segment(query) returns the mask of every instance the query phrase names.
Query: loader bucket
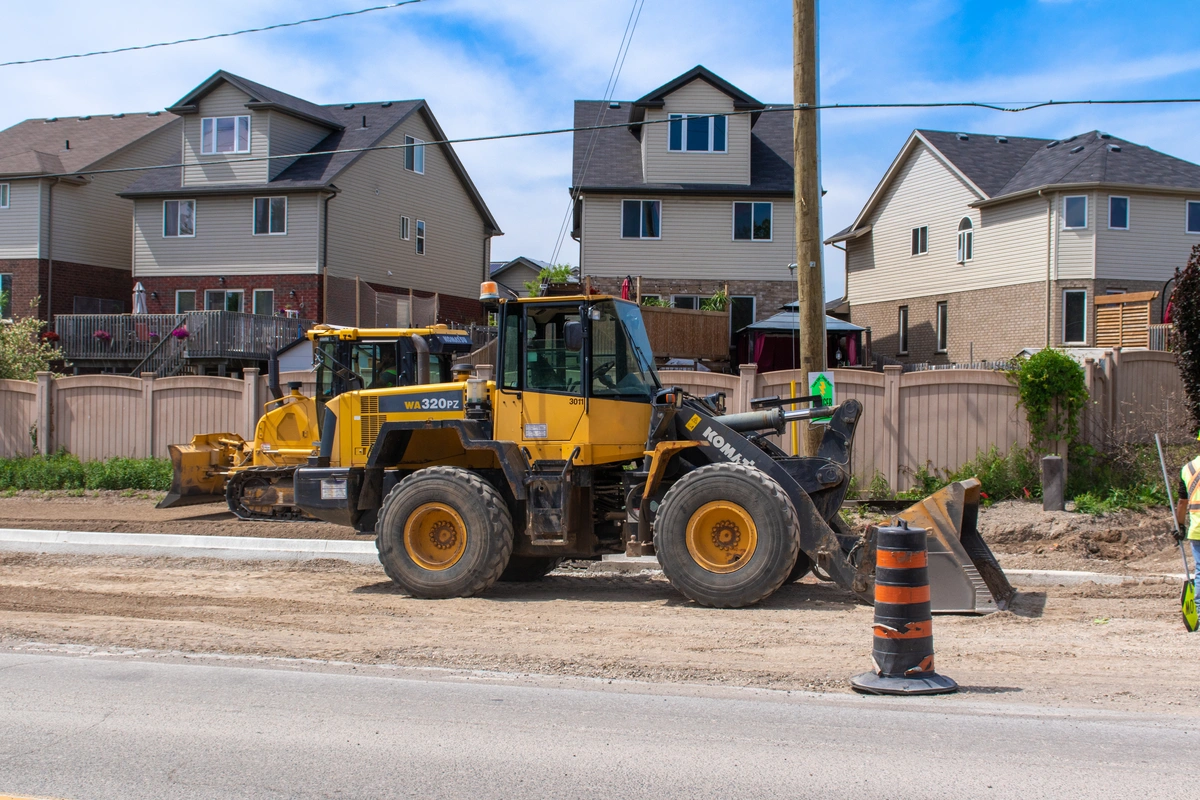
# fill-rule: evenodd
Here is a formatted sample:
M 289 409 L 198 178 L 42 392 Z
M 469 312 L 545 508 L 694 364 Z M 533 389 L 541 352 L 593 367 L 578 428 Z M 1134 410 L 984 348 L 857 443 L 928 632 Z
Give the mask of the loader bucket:
M 932 609 L 936 613 L 985 614 L 1007 609 L 1015 593 L 994 555 L 982 538 L 977 527 L 981 485 L 977 478 L 953 483 L 905 510 L 899 516 L 913 526 L 926 529 L 928 533 L 928 564 Z
M 225 474 L 234 464 L 234 459 L 244 441 L 239 435 L 229 433 L 195 435 L 189 445 L 168 445 L 173 468 L 172 484 L 167 494 L 156 507 L 162 509 L 204 503 L 225 501 Z

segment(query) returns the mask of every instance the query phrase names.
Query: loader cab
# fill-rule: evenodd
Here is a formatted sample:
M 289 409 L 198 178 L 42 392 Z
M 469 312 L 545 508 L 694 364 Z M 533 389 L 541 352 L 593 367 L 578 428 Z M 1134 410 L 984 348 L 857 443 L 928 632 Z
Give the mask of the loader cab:
M 323 406 L 339 394 L 356 389 L 384 389 L 417 384 L 419 380 L 418 354 L 410 335 L 386 337 L 367 337 L 360 339 L 345 339 L 334 336 L 322 336 L 317 341 L 317 398 L 320 419 L 323 415 Z M 452 369 L 454 357 L 470 351 L 470 337 L 460 332 L 445 332 L 423 336 L 430 350 L 429 369 L 429 383 L 442 383 L 453 381 Z

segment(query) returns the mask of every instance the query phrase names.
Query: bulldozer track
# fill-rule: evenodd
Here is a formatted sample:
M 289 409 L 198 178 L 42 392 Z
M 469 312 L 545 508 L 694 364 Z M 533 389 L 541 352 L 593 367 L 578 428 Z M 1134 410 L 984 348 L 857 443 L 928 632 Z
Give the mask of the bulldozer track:
M 250 467 L 233 474 L 226 483 L 226 499 L 229 510 L 240 519 L 251 521 L 286 522 L 314 519 L 295 506 L 288 506 L 289 511 L 275 510 L 269 515 L 254 510 L 243 503 L 244 486 L 252 479 L 265 478 L 273 482 L 286 478 L 291 479 L 295 472 L 295 467 Z

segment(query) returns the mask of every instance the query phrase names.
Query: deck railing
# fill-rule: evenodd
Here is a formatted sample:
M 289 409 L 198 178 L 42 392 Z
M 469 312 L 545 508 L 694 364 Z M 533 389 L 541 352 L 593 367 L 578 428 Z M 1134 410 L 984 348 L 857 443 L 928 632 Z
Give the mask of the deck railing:
M 1172 324 L 1168 323 L 1166 324 L 1151 324 L 1148 326 L 1149 334 L 1149 349 L 1153 351 L 1168 351 L 1172 350 Z

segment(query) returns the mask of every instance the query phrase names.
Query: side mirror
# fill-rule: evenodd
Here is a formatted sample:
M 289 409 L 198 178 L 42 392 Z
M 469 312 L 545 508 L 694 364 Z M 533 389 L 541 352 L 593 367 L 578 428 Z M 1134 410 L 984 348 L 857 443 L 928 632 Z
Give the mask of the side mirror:
M 563 337 L 566 348 L 572 351 L 580 351 L 583 346 L 583 327 L 581 321 L 567 321 L 563 327 Z

